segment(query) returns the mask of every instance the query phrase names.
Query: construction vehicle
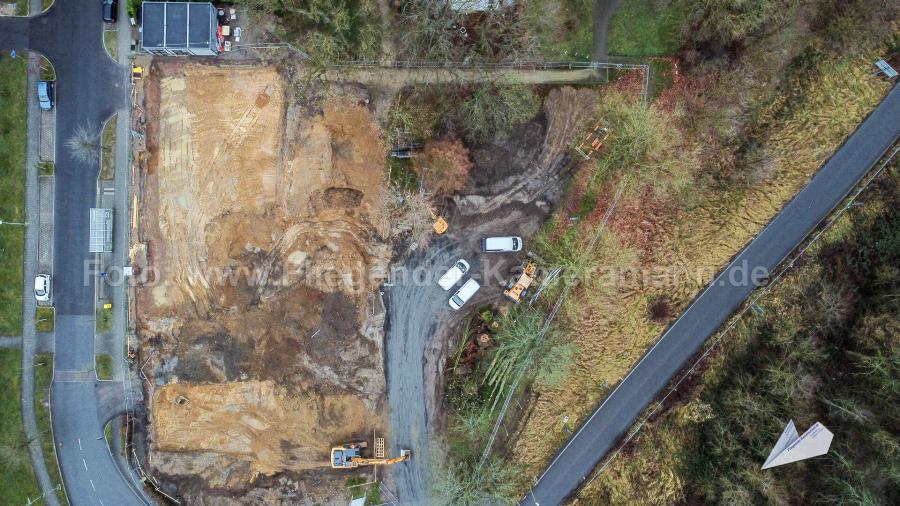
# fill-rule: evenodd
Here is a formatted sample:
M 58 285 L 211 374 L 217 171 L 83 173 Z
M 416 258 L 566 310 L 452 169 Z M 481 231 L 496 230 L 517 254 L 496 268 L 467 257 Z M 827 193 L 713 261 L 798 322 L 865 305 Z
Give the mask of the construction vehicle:
M 534 279 L 536 271 L 536 264 L 532 262 L 528 262 L 523 268 L 522 272 L 518 278 L 519 279 L 513 278 L 509 283 L 506 290 L 504 291 L 504 295 L 518 304 L 527 293 L 527 291 Z
M 331 448 L 331 467 L 337 469 L 353 469 L 361 466 L 382 465 L 391 465 L 408 460 L 411 456 L 411 451 L 407 449 L 401 449 L 399 457 L 387 458 L 384 455 L 384 438 L 376 438 L 376 448 L 375 455 L 371 457 L 363 456 L 363 450 L 368 446 L 366 441 L 345 443 L 338 447 Z
M 434 221 L 433 226 L 434 231 L 439 235 L 444 234 L 448 228 L 448 224 L 444 218 L 438 215 L 431 209 L 429 209 L 431 216 Z

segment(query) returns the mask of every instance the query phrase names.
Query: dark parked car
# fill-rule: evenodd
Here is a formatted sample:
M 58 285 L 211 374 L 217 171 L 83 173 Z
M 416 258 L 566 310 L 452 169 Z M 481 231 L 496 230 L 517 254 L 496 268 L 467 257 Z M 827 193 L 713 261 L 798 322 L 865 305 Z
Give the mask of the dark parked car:
M 103 21 L 110 23 L 115 22 L 117 17 L 117 0 L 102 0 L 102 15 Z

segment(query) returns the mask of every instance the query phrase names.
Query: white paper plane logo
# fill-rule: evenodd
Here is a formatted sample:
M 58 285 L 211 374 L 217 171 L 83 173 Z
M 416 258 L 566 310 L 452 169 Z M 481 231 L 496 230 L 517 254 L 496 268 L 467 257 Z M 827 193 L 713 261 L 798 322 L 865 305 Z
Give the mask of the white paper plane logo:
M 818 422 L 811 426 L 802 436 L 797 433 L 793 420 L 790 420 L 762 467 L 762 470 L 826 454 L 830 447 L 834 434 Z

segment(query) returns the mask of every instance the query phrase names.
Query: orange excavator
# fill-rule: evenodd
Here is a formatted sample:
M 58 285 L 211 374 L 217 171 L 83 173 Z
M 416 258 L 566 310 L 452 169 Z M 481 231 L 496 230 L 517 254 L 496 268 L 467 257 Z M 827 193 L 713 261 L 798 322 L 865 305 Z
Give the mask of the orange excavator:
M 385 458 L 384 453 L 384 438 L 376 438 L 376 444 L 375 455 L 371 457 L 367 457 L 363 455 L 363 451 L 367 446 L 367 441 L 345 443 L 340 446 L 331 448 L 331 467 L 337 469 L 353 469 L 361 466 L 380 465 L 391 465 L 408 460 L 411 456 L 411 451 L 407 449 L 401 449 L 399 457 Z

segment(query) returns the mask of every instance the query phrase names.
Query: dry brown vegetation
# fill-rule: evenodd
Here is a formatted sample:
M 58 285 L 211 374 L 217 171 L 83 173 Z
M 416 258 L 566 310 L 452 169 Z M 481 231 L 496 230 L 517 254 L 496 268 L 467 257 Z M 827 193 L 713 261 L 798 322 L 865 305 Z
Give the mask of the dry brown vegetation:
M 420 154 L 414 160 L 413 167 L 423 180 L 427 191 L 439 194 L 449 194 L 454 193 L 462 189 L 468 181 L 468 177 L 473 165 L 469 155 L 469 151 L 459 138 L 449 140 L 437 140 L 426 143 Z
M 614 275 L 596 276 L 582 285 L 568 304 L 565 324 L 579 350 L 567 381 L 558 386 L 535 386 L 536 404 L 512 450 L 512 462 L 524 466 L 520 486 L 525 487 L 567 437 L 558 423 L 567 414 L 577 426 L 612 386 L 621 379 L 664 328 L 666 318 L 653 318 L 655 301 L 664 296 L 673 311 L 680 311 L 722 265 L 751 238 L 806 181 L 880 99 L 888 85 L 870 75 L 867 58 L 833 58 L 822 63 L 805 81 L 794 83 L 802 87 L 803 101 L 786 103 L 767 81 L 758 81 L 746 91 L 734 90 L 725 73 L 711 72 L 702 88 L 678 81 L 669 96 L 645 109 L 613 89 L 601 97 L 600 110 L 614 132 L 595 166 L 583 170 L 576 179 L 561 212 L 548 229 L 547 258 L 584 247 L 612 201 L 615 186 L 624 182 L 629 187 L 606 229 L 606 246 L 599 249 L 589 263 L 594 267 L 610 267 Z M 766 90 L 777 97 L 757 112 L 756 124 L 766 126 L 750 154 L 743 152 L 727 140 L 744 135 L 735 120 L 741 109 L 730 104 L 735 94 L 762 93 Z M 568 216 L 581 216 L 580 225 L 571 225 Z
M 647 423 L 639 434 L 596 480 L 579 493 L 575 504 L 647 504 L 666 505 L 675 503 L 806 504 L 890 504 L 900 478 L 896 464 L 897 433 L 891 430 L 898 406 L 898 331 L 896 290 L 900 277 L 897 264 L 900 247 L 897 237 L 900 178 L 894 168 L 881 175 L 858 202 L 808 249 L 771 291 L 755 303 L 761 309 L 743 315 L 673 400 Z M 763 472 L 760 466 L 789 419 L 794 419 L 801 429 L 819 420 L 837 435 L 827 456 Z

